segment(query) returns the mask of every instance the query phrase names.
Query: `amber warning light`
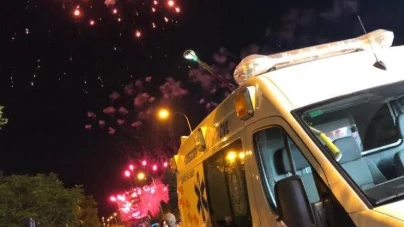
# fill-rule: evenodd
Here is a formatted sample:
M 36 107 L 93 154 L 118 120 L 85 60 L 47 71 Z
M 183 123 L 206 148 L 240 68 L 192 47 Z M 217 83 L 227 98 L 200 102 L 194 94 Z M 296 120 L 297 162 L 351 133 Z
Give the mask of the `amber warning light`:
M 244 121 L 250 118 L 254 115 L 255 97 L 255 87 L 248 87 L 243 90 L 235 95 L 234 100 L 234 102 L 236 114 L 239 119 Z

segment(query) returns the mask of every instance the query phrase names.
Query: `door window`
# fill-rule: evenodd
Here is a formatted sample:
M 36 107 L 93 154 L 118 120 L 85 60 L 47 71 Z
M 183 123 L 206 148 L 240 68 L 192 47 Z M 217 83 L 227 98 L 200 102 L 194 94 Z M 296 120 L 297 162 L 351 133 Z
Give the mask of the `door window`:
M 299 175 L 303 182 L 311 204 L 319 201 L 319 197 L 314 180 L 311 166 L 300 150 L 285 132 L 279 127 L 272 127 L 268 129 L 260 131 L 254 134 L 255 148 L 258 154 L 259 160 L 262 168 L 263 178 L 267 187 L 267 192 L 269 196 L 272 207 L 276 210 L 276 206 L 274 189 L 276 182 L 289 176 L 294 175 Z M 288 150 L 290 150 L 290 156 L 289 158 Z
M 219 151 L 207 160 L 204 162 L 205 176 L 207 183 L 208 198 L 210 207 L 209 208 L 212 219 L 212 226 L 221 226 L 225 223 L 225 219 L 232 219 L 233 222 L 240 226 L 252 226 L 251 221 L 248 196 L 247 191 L 245 173 L 244 160 L 245 154 L 242 148 L 240 139 Z

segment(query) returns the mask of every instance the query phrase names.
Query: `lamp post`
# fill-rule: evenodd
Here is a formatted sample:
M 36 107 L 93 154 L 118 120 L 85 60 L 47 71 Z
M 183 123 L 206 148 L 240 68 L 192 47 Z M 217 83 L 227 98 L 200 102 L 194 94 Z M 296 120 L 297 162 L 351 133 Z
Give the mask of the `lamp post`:
M 115 212 L 114 211 L 113 216 L 115 220 L 115 223 L 118 224 L 119 224 L 118 221 L 117 217 L 117 213 Z
M 234 89 L 234 88 L 229 85 L 229 83 L 213 72 L 213 68 L 211 67 L 207 64 L 199 59 L 195 52 L 192 50 L 186 50 L 183 55 L 183 56 L 185 59 L 197 62 L 200 66 L 206 70 L 217 79 L 222 83 L 231 91 L 235 90 Z
M 170 115 L 170 111 L 167 109 L 163 108 L 158 111 L 158 116 L 159 118 L 165 120 L 163 119 L 167 119 Z M 189 134 L 193 133 L 192 132 L 192 128 L 190 123 L 189 122 L 189 118 L 183 113 L 177 111 L 172 113 L 178 114 L 183 116 L 187 122 L 189 130 Z
M 170 111 L 167 109 L 163 108 L 158 111 L 158 116 L 159 118 L 165 120 L 163 119 L 167 119 L 170 115 Z M 186 120 L 190 131 L 190 135 L 192 133 L 192 129 L 189 119 L 184 113 L 178 112 L 173 112 L 173 113 L 182 115 Z

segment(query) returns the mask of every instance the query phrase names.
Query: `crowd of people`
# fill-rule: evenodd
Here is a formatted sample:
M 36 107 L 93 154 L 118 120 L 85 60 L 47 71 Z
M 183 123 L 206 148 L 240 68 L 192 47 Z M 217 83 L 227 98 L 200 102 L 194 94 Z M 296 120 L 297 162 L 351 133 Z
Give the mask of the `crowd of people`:
M 137 224 L 136 227 L 181 227 L 181 223 L 180 219 L 177 219 L 174 214 L 170 213 L 166 213 L 165 215 L 164 213 L 162 220 L 158 223 L 150 223 L 150 217 L 148 217 L 141 221 L 141 223 Z
M 177 219 L 175 215 L 171 213 L 165 213 L 162 219 L 159 223 L 150 224 L 148 221 L 146 221 L 142 223 L 138 226 L 136 227 L 181 227 L 181 219 Z M 225 220 L 217 222 L 217 226 L 224 227 L 241 227 L 235 223 L 230 215 L 229 215 L 225 217 Z
M 181 221 L 176 219 L 175 215 L 171 214 L 173 213 L 168 213 L 166 214 L 165 214 L 163 219 L 160 222 L 160 223 L 159 227 L 180 227 L 181 225 Z

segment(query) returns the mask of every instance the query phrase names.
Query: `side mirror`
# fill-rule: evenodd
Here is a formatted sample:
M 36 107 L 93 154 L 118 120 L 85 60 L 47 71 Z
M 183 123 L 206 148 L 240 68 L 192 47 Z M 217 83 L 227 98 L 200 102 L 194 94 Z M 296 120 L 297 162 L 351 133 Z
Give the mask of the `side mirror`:
M 178 155 L 176 155 L 172 158 L 171 158 L 169 163 L 170 165 L 171 170 L 175 172 L 177 171 L 177 161 Z
M 299 176 L 295 175 L 290 177 L 285 178 L 279 181 L 275 185 L 275 191 L 277 207 L 278 207 L 279 219 L 283 221 L 288 227 L 315 226 L 315 223 L 312 209 L 310 204 L 302 181 Z

